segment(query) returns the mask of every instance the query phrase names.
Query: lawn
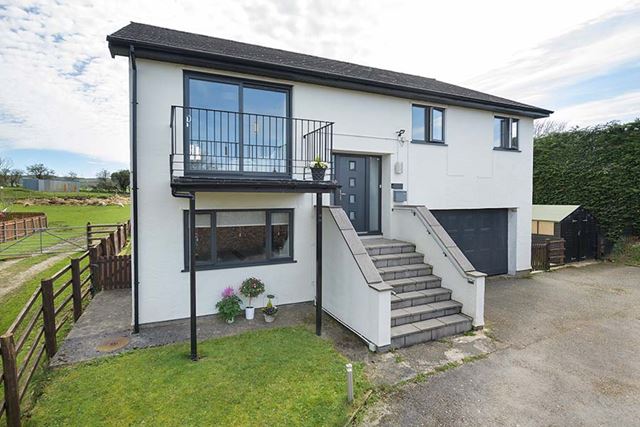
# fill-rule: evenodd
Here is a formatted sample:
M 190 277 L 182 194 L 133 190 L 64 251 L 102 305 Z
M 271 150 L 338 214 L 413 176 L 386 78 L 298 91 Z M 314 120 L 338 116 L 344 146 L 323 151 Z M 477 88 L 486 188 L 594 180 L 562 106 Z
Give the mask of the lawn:
M 49 426 L 127 425 L 180 426 L 211 425 L 239 426 L 250 425 L 305 425 L 344 425 L 352 408 L 346 401 L 345 368 L 347 361 L 329 343 L 301 327 L 258 331 L 202 342 L 199 347 L 202 359 L 196 363 L 188 359 L 188 344 L 178 344 L 129 352 L 119 356 L 51 371 L 44 380 L 43 393 L 27 416 L 26 425 Z M 361 397 L 369 384 L 363 379 L 362 368 L 357 364 L 355 371 L 357 397 Z

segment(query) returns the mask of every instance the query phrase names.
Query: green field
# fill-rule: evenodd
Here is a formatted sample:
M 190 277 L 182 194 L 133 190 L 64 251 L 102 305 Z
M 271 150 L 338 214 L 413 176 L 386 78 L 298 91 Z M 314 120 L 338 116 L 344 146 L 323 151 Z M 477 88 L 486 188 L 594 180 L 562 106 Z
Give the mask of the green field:
M 10 209 L 13 212 L 42 212 L 46 214 L 49 228 L 47 232 L 38 232 L 17 242 L 11 241 L 0 244 L 0 259 L 4 259 L 25 254 L 36 254 L 53 246 L 63 244 L 66 249 L 82 249 L 76 245 L 85 245 L 87 221 L 96 224 L 112 224 L 126 222 L 130 216 L 130 206 L 87 206 L 65 205 L 36 205 L 30 206 L 12 205 Z M 63 243 L 65 240 L 72 243 Z
M 93 191 L 81 191 L 77 193 L 51 192 L 40 192 L 27 189 L 20 187 L 4 187 L 0 192 L 0 199 L 9 200 L 32 199 L 41 199 L 60 198 L 64 199 L 69 198 L 81 199 L 92 198 L 102 198 L 100 199 L 108 198 L 114 195 L 114 193 Z
M 117 223 L 126 222 L 130 216 L 130 205 L 123 206 L 87 206 L 65 205 L 36 205 L 30 206 L 12 205 L 9 211 L 16 212 L 44 212 L 47 216 L 48 223 L 49 227 L 86 226 L 88 221 L 95 224 L 104 223 Z
M 119 426 L 123 425 L 180 426 L 214 425 L 235 426 L 257 425 L 266 426 L 343 426 L 352 408 L 346 401 L 345 368 L 346 359 L 338 353 L 331 344 L 302 327 L 248 332 L 240 335 L 205 341 L 200 344 L 201 360 L 193 363 L 188 357 L 188 344 L 178 344 L 149 349 L 131 351 L 120 356 L 54 370 L 45 381 L 43 392 L 25 421 L 25 425 L 48 426 Z M 370 385 L 363 379 L 362 368 L 358 363 L 355 367 L 355 397 L 361 397 Z

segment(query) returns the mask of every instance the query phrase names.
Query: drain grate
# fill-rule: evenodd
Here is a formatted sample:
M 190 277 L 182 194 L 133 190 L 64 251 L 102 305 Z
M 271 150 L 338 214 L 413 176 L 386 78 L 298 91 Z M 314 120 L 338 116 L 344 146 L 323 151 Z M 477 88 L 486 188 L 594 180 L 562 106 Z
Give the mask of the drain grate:
M 111 337 L 104 340 L 95 348 L 99 352 L 112 352 L 124 348 L 130 341 L 130 337 L 124 337 L 121 336 L 117 337 Z

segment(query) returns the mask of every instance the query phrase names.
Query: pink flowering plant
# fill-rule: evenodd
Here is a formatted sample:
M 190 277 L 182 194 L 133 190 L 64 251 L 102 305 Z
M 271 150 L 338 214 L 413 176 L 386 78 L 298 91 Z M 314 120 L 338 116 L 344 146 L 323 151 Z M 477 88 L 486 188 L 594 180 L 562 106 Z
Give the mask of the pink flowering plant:
M 216 307 L 221 317 L 226 321 L 232 321 L 238 315 L 242 313 L 241 306 L 242 301 L 241 300 L 232 287 L 226 287 L 222 293 L 222 299 L 216 303 Z
M 249 299 L 249 306 L 251 307 L 252 298 L 254 298 L 264 293 L 265 289 L 265 285 L 261 280 L 254 277 L 250 277 L 242 282 L 240 289 L 241 294 Z

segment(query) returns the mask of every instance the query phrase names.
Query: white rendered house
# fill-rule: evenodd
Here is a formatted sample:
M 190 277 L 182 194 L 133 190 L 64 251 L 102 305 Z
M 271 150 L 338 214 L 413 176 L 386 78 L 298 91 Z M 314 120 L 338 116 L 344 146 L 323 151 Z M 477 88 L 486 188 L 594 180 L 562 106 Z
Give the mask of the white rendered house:
M 377 349 L 407 345 L 483 326 L 485 274 L 516 274 L 530 269 L 533 119 L 548 116 L 550 111 L 430 79 L 311 56 L 140 24 L 132 23 L 107 37 L 111 54 L 130 58 L 131 130 L 133 187 L 134 267 L 133 287 L 134 325 L 212 314 L 222 290 L 252 276 L 262 279 L 281 305 L 312 301 Z M 313 180 L 309 166 L 316 157 L 329 164 L 323 180 Z

